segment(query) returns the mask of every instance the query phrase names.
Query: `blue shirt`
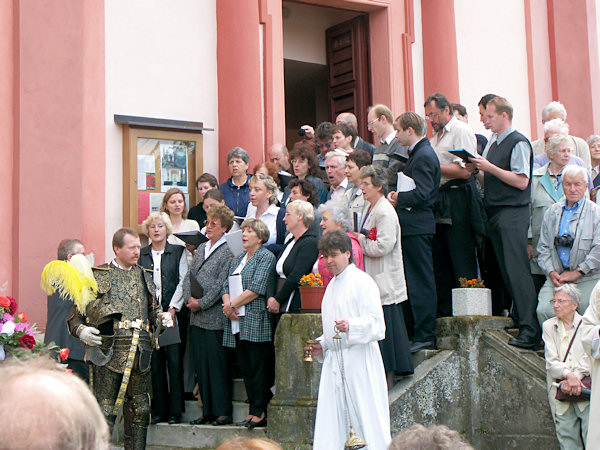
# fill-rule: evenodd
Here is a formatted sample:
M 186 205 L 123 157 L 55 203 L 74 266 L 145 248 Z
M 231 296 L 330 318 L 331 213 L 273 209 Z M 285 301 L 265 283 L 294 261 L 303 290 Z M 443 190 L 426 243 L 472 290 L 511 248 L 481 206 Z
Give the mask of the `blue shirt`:
M 581 204 L 583 199 L 574 204 L 571 208 L 567 206 L 567 202 L 565 199 L 565 203 L 562 208 L 562 213 L 558 232 L 558 236 L 570 235 L 569 227 L 569 223 L 572 219 L 574 215 L 578 210 Z M 557 246 L 556 249 L 560 260 L 565 270 L 570 270 L 570 263 L 569 261 L 571 248 Z
M 233 183 L 232 178 L 229 178 L 225 183 L 221 184 L 220 189 L 224 196 L 226 204 L 234 213 L 235 216 L 242 217 L 246 217 L 247 209 L 249 202 L 249 181 L 252 175 L 248 175 L 246 181 L 243 186 L 238 186 Z

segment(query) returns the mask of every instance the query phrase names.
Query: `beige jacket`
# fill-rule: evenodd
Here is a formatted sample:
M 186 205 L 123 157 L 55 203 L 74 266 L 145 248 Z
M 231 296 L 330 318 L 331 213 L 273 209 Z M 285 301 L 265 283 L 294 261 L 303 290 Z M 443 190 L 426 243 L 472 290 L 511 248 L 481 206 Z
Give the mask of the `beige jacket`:
M 377 240 L 372 240 L 361 234 L 358 238 L 363 250 L 365 271 L 374 279 L 380 291 L 382 305 L 388 305 L 402 302 L 407 300 L 407 292 L 403 266 L 403 261 L 401 245 L 401 231 L 398 217 L 394 208 L 385 197 L 381 197 L 373 208 L 363 226 L 366 230 L 377 229 Z M 363 218 L 366 214 L 370 205 L 368 202 L 363 213 Z

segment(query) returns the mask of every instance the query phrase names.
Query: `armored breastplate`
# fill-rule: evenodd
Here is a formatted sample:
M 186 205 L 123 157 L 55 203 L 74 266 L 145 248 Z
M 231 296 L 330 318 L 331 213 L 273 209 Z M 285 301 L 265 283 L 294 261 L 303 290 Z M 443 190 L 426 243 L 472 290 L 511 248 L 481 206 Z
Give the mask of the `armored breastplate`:
M 102 346 L 88 349 L 88 359 L 96 365 L 105 365 L 113 371 L 122 372 L 126 359 L 133 332 L 129 324 L 140 320 L 144 326 L 140 328 L 140 339 L 138 345 L 140 353 L 140 368 L 144 371 L 148 369 L 151 350 L 151 343 L 148 333 L 148 325 L 150 298 L 154 292 L 154 286 L 150 277 L 146 277 L 142 268 L 135 266 L 129 271 L 110 266 L 105 269 L 94 273 L 98 286 L 99 295 L 97 299 L 88 305 L 86 319 L 87 324 L 98 328 L 102 337 Z

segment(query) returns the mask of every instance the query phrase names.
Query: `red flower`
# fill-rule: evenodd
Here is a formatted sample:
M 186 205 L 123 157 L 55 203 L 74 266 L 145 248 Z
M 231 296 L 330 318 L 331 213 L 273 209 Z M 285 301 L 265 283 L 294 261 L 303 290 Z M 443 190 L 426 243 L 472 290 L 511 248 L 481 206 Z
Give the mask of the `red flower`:
M 69 353 L 69 348 L 62 348 L 59 353 L 59 354 L 61 361 L 65 361 L 68 357 Z
M 12 316 L 13 315 L 16 313 L 18 307 L 17 304 L 16 300 L 12 297 L 11 296 L 7 296 L 7 297 L 10 302 L 10 308 L 9 312 Z
M 29 334 L 25 334 L 17 340 L 19 341 L 21 347 L 27 348 L 29 349 L 33 349 L 36 343 L 35 338 Z
M 17 316 L 18 319 L 22 322 L 27 322 L 28 320 L 27 316 L 26 316 L 25 312 L 21 311 Z
M 0 297 L 0 307 L 2 307 L 6 309 L 9 309 L 11 304 L 10 300 L 6 297 Z
M 377 238 L 377 230 L 375 226 L 374 228 L 370 229 L 368 234 L 367 237 L 369 239 L 375 241 Z

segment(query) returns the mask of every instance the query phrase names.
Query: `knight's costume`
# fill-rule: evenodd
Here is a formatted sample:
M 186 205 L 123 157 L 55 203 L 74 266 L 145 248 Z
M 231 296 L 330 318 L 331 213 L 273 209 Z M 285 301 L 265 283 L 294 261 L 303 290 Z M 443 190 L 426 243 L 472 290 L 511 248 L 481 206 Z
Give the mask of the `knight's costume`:
M 86 359 L 91 365 L 91 382 L 93 391 L 112 430 L 118 410 L 123 406 L 125 437 L 124 445 L 126 449 L 145 449 L 147 428 L 149 423 L 151 382 L 150 369 L 151 354 L 154 346 L 156 330 L 160 330 L 161 319 L 159 306 L 155 300 L 155 288 L 152 277 L 152 273 L 137 265 L 132 266 L 130 270 L 124 270 L 111 263 L 93 268 L 93 274 L 98 286 L 97 298 L 86 305 L 84 316 L 74 305 L 67 319 L 67 323 L 70 333 L 77 338 L 86 326 L 98 328 L 103 342 L 100 346 L 89 346 L 86 350 Z

